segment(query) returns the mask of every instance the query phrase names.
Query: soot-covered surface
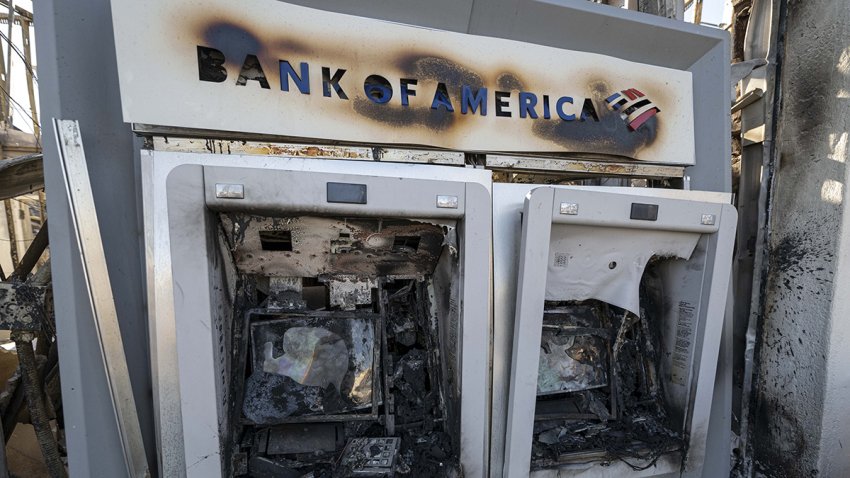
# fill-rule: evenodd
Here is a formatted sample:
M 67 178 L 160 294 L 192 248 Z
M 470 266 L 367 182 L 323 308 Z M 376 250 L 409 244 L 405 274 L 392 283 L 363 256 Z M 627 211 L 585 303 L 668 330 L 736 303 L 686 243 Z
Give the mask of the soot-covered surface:
M 246 317 L 240 363 L 237 359 L 235 370 L 245 369 L 238 423 L 234 432 L 232 476 L 339 478 L 353 476 L 461 477 L 456 434 L 452 430 L 450 386 L 438 341 L 440 321 L 435 317 L 429 296 L 432 292 L 431 278 L 398 280 L 378 279 L 373 304 L 360 306 L 354 311 L 338 311 L 326 304 L 321 311 L 305 310 L 305 302 L 292 302 L 303 309 L 287 311 L 266 309 L 266 295 L 257 291 L 241 313 L 237 310 L 234 315 Z M 241 280 L 257 283 L 257 276 L 243 275 Z M 391 467 L 379 465 L 385 454 Z M 398 438 L 391 445 L 382 445 L 387 438 Z M 336 353 L 340 361 L 328 360 Z
M 395 426 L 397 435 L 401 437 L 400 461 L 403 465 L 399 471 L 410 470 L 407 476 L 428 477 L 459 476 L 459 465 L 455 444 L 448 432 L 448 411 L 446 393 L 446 380 L 441 371 L 441 354 L 437 344 L 437 329 L 431 323 L 429 310 L 430 306 L 427 287 L 423 284 L 407 280 L 407 284 L 387 294 L 387 347 L 393 363 L 393 369 L 391 381 L 395 412 Z

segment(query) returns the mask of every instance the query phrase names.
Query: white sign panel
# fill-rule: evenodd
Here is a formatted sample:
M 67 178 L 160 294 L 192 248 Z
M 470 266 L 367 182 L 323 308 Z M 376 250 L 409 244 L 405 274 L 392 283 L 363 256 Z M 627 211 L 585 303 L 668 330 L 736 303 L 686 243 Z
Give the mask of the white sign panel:
M 669 164 L 694 164 L 692 74 L 605 56 L 487 37 L 432 30 L 306 8 L 272 0 L 225 1 L 113 0 L 113 14 L 124 120 L 128 122 L 327 141 L 381 145 L 415 145 L 473 152 L 536 152 L 594 155 Z

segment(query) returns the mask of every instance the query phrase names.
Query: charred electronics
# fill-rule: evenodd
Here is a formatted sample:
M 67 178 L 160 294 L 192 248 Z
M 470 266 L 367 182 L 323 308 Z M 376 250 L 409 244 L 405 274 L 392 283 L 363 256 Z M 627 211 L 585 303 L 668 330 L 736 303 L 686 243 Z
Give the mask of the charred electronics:
M 652 304 L 649 308 L 643 307 L 640 316 L 599 301 L 575 302 L 547 302 L 543 322 L 532 450 L 532 469 L 542 469 L 573 462 L 621 460 L 638 471 L 653 466 L 662 455 L 684 451 L 684 437 L 670 425 L 657 354 L 660 349 L 659 321 L 649 319 L 660 315 L 660 289 L 656 274 L 647 271 L 647 278 L 654 275 L 649 291 L 641 291 L 655 297 L 642 297 Z
M 570 188 L 499 186 L 496 195 L 516 196 L 529 191 L 523 212 L 521 243 L 514 246 L 519 253 L 512 363 L 504 454 L 504 476 L 645 476 L 699 476 L 703 463 L 707 425 L 722 326 L 736 213 L 728 203 L 704 201 L 705 192 Z M 503 228 L 502 200 L 495 200 L 495 233 Z M 506 333 L 496 329 L 496 356 Z M 497 257 L 503 254 L 503 245 L 496 244 Z M 505 385 L 494 383 L 494 395 Z
M 160 307 L 155 319 L 161 442 L 177 444 L 163 449 L 163 475 L 279 477 L 421 476 L 450 477 L 484 473 L 487 438 L 487 367 L 489 316 L 489 280 L 465 281 L 465 270 L 489 275 L 489 172 L 460 168 L 281 158 L 231 157 L 153 152 L 143 160 L 151 170 L 144 183 L 152 198 L 149 233 L 155 235 L 152 261 L 161 293 L 152 299 Z
M 273 217 L 226 213 L 219 216 L 226 246 L 221 256 L 233 259 L 237 273 L 238 304 L 233 325 L 235 370 L 246 371 L 232 376 L 234 411 L 232 443 L 236 474 L 259 476 L 393 476 L 396 470 L 410 476 L 460 476 L 460 467 L 456 429 L 457 399 L 450 380 L 456 366 L 443 358 L 453 352 L 441 344 L 455 343 L 457 330 L 449 330 L 450 304 L 437 298 L 448 284 L 439 284 L 439 277 L 458 269 L 455 223 L 440 224 L 379 218 L 295 216 Z M 456 301 L 457 290 L 445 292 Z

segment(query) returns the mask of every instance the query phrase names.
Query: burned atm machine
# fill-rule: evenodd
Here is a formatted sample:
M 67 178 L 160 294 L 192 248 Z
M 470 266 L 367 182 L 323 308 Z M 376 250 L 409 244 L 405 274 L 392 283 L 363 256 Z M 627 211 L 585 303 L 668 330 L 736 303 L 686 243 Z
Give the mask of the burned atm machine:
M 495 170 L 493 196 L 494 234 L 494 327 L 491 476 L 515 477 L 711 477 L 729 474 L 729 404 L 731 400 L 731 371 L 728 366 L 730 329 L 726 316 L 737 215 L 728 190 L 690 191 L 691 175 L 700 175 L 700 184 L 728 182 L 728 145 L 721 125 L 717 142 L 727 147 L 710 153 L 698 127 L 709 115 L 719 126 L 729 119 L 722 109 L 708 115 L 704 106 L 702 71 L 684 69 L 676 58 L 666 67 L 647 64 L 629 66 L 629 88 L 618 90 L 616 80 L 592 82 L 584 95 L 602 106 L 596 109 L 599 121 L 585 123 L 586 136 L 561 143 L 573 154 L 559 159 L 511 155 L 487 155 L 486 164 Z M 716 105 L 729 104 L 722 88 L 716 89 Z M 603 57 L 598 67 L 618 63 L 613 57 Z
M 113 0 L 112 7 L 124 119 L 147 141 L 141 153 L 151 350 L 160 476 L 346 477 L 351 476 L 631 476 L 697 474 L 702 461 L 728 273 L 732 212 L 726 195 L 687 192 L 687 172 L 727 171 L 695 159 L 695 78 L 690 71 L 598 53 L 596 39 L 582 51 L 444 31 L 327 12 L 271 0 L 186 2 Z M 614 23 L 615 16 L 592 13 L 590 3 L 563 9 L 565 17 Z M 590 177 L 615 178 L 630 189 L 576 189 Z M 624 20 L 613 29 L 632 31 Z
M 512 247 L 497 246 L 497 254 L 518 250 L 515 313 L 507 411 L 504 476 L 663 476 L 711 476 L 703 473 L 714 386 L 730 273 L 732 246 L 737 215 L 726 194 L 641 188 L 536 187 L 509 185 L 496 203 L 505 207 L 496 219 L 496 230 L 512 226 L 521 231 Z M 522 219 L 509 217 L 522 211 Z
M 727 147 L 711 154 L 697 127 L 706 117 L 699 76 L 706 73 L 644 64 L 630 68 L 629 88 L 604 87 L 584 94 L 601 105 L 587 135 L 563 144 L 575 156 L 558 159 L 510 155 L 489 155 L 486 162 L 494 171 L 494 327 L 491 477 L 708 477 L 729 474 L 729 405 L 731 401 L 731 371 L 728 367 L 731 330 L 726 318 L 737 215 L 727 191 L 691 191 L 691 174 L 722 184 L 728 182 L 728 143 L 720 130 L 718 143 Z M 717 89 L 716 105 L 729 104 L 721 87 Z M 712 118 L 721 126 L 729 118 L 721 109 Z M 600 64 L 617 63 L 608 56 Z
M 489 172 L 413 165 L 374 165 L 360 162 L 276 157 L 220 157 L 193 153 L 144 152 L 146 214 L 154 316 L 151 327 L 155 363 L 163 476 L 383 476 L 413 468 L 416 476 L 456 476 L 462 467 L 473 471 L 485 455 L 486 395 L 462 393 L 466 388 L 486 388 L 487 343 L 476 339 L 489 323 L 489 284 L 466 280 L 489 270 Z
M 640 47 L 618 49 L 574 40 L 590 51 L 602 51 L 586 83 L 576 85 L 587 105 L 597 105 L 592 116 L 552 127 L 564 152 L 560 155 L 488 154 L 483 161 L 494 173 L 493 202 L 494 244 L 494 316 L 491 445 L 491 477 L 720 477 L 730 473 L 731 324 L 727 317 L 734 237 L 737 219 L 730 192 L 726 56 L 728 45 L 722 32 L 677 27 L 676 23 L 641 17 L 594 19 L 576 5 L 561 17 L 552 9 L 546 14 L 570 24 L 563 29 L 579 36 L 583 22 L 611 31 L 621 28 L 640 38 L 664 39 L 664 57 Z M 669 47 L 686 44 L 701 45 L 696 49 Z M 603 43 L 603 35 L 590 33 L 588 37 Z M 621 55 L 640 63 L 622 63 Z

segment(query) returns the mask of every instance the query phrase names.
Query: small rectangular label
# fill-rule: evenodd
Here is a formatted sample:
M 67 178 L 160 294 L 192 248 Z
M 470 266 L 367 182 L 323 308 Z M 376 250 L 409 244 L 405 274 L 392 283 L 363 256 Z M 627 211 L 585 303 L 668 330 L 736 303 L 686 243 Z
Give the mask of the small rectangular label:
M 696 308 L 690 303 L 686 301 L 680 301 L 678 305 L 679 310 L 676 329 L 676 340 L 672 356 L 671 379 L 674 383 L 684 386 L 687 380 L 693 342 Z
M 437 195 L 436 206 L 439 208 L 443 208 L 458 209 L 458 196 L 442 195 Z
M 658 204 L 631 203 L 631 210 L 630 219 L 636 220 L 655 221 L 657 220 L 658 212 Z
M 367 204 L 367 186 L 364 184 L 341 183 L 327 182 L 327 202 L 332 203 Z
M 560 205 L 560 214 L 565 215 L 577 215 L 579 208 L 577 203 L 570 203 L 562 202 Z
M 244 185 L 240 184 L 224 184 L 218 183 L 215 185 L 216 191 L 216 197 L 224 199 L 244 199 Z

